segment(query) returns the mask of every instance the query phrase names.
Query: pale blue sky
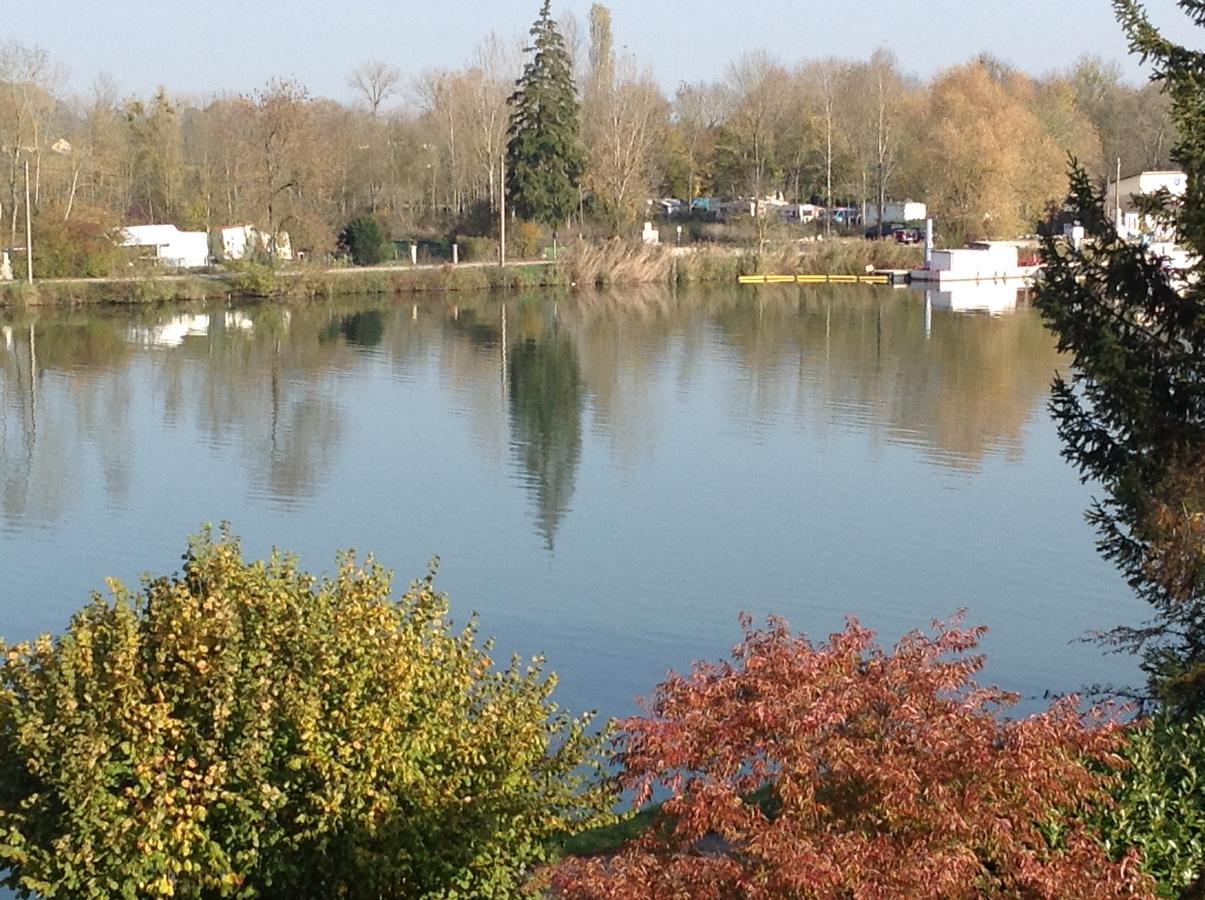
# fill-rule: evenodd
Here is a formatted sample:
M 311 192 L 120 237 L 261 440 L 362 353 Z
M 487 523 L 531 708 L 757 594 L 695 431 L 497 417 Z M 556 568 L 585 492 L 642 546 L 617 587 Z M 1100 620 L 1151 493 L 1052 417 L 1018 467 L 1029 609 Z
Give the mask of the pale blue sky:
M 159 83 L 176 93 L 200 94 L 252 90 L 273 76 L 296 76 L 317 95 L 348 99 L 347 74 L 362 61 L 380 59 L 397 66 L 409 79 L 428 68 L 460 66 L 487 32 L 518 39 L 538 11 L 539 0 L 444 0 L 436 3 L 407 0 L 191 0 L 3 0 L 0 36 L 46 47 L 68 72 L 68 89 L 84 94 L 98 72 L 110 73 L 124 93 L 151 93 Z M 826 55 L 865 57 L 878 45 L 893 48 L 906 71 L 924 76 L 986 50 L 1036 74 L 1063 67 L 1086 51 L 1119 61 L 1133 81 L 1143 77 L 1137 61 L 1129 57 L 1107 0 L 754 0 L 611 0 L 617 43 L 650 64 L 667 91 L 683 81 L 720 78 L 729 62 L 748 50 L 763 49 L 789 63 Z M 1170 37 L 1200 48 L 1205 32 L 1191 26 L 1170 0 L 1148 0 L 1148 10 Z M 571 10 L 583 20 L 591 0 L 554 1 L 556 14 Z

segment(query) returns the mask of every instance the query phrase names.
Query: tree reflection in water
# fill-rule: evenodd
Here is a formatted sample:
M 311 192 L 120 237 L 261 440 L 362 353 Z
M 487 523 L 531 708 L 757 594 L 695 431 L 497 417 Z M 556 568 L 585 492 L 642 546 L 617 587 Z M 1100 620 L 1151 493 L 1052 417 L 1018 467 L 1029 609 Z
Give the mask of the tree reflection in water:
M 581 452 L 585 392 L 576 349 L 567 335 L 555 327 L 542 337 L 523 339 L 509 351 L 509 392 L 512 445 L 526 475 L 526 483 L 535 496 L 537 508 L 537 527 L 549 551 L 554 551 L 557 529 L 569 508 Z
M 569 297 L 472 295 L 401 303 L 340 301 L 287 308 L 268 305 L 39 312 L 0 314 L 0 517 L 54 522 L 76 501 L 78 485 L 99 483 L 116 504 L 141 489 L 130 447 L 154 456 L 154 436 L 129 433 L 157 421 L 166 434 L 188 427 L 198 436 L 196 451 L 233 446 L 246 464 L 252 493 L 291 509 L 310 500 L 334 464 L 352 416 L 387 416 L 385 409 L 358 406 L 349 390 L 382 377 L 406 385 L 428 372 L 453 399 L 429 398 L 450 414 L 464 413 L 471 423 L 475 451 L 511 459 L 534 502 L 536 530 L 550 551 L 569 510 L 582 457 L 587 394 L 595 433 L 623 469 L 634 470 L 656 455 L 675 396 L 688 394 L 704 375 L 721 389 L 713 414 L 752 432 L 778 420 L 813 431 L 854 429 L 872 440 L 912 446 L 936 465 L 966 471 L 997 453 L 1013 459 L 1022 452 L 1027 424 L 1039 411 L 1058 357 L 1037 316 L 1026 307 L 1004 317 L 936 312 L 927 331 L 923 302 L 912 295 L 862 289 L 743 289 L 711 287 L 679 295 L 649 288 Z M 366 368 L 369 348 L 388 365 L 384 370 Z M 330 376 L 347 372 L 356 382 Z

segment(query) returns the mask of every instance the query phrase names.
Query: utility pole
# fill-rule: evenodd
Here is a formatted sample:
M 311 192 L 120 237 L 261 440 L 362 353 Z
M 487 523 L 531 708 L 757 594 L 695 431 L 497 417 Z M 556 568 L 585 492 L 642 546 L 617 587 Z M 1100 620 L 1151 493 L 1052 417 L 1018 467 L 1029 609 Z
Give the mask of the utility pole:
M 501 158 L 500 175 L 501 181 L 499 194 L 500 200 L 500 216 L 499 220 L 500 226 L 500 268 L 505 268 L 506 264 L 506 163 L 505 152 Z
M 1116 172 L 1117 174 L 1115 185 L 1115 195 L 1116 213 L 1115 226 L 1119 234 L 1122 228 L 1122 214 L 1120 194 L 1121 168 L 1122 163 L 1120 156 L 1117 160 Z
M 31 215 L 29 162 L 27 157 L 24 164 L 25 188 L 25 212 L 27 267 L 27 283 L 32 285 L 34 281 L 34 270 Z

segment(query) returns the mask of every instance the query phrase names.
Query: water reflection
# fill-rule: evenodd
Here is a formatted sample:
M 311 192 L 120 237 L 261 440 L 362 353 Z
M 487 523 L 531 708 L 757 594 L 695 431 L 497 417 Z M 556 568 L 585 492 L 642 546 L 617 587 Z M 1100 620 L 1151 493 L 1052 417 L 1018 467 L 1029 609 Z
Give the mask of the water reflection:
M 984 282 L 980 283 L 951 284 L 943 289 L 931 288 L 921 288 L 927 301 L 933 309 L 960 312 L 984 312 L 994 315 L 1002 315 L 1016 311 L 1021 295 L 1026 291 L 1014 282 Z
M 581 453 L 582 419 L 585 407 L 585 392 L 575 346 L 568 336 L 554 326 L 541 336 L 525 338 L 509 352 L 510 416 L 515 452 L 527 476 L 525 480 L 535 498 L 537 510 L 537 528 L 550 552 L 554 549 L 557 529 L 569 506 Z
M 659 289 L 574 297 L 462 298 L 399 305 L 341 302 L 286 309 L 267 306 L 0 315 L 0 513 L 7 520 L 56 521 L 75 501 L 79 485 L 98 483 L 119 508 L 131 494 L 131 443 L 146 439 L 148 410 L 165 434 L 200 438 L 190 453 L 238 451 L 255 496 L 285 508 L 303 508 L 324 484 L 356 415 L 389 419 L 389 402 L 365 410 L 353 392 L 402 390 L 428 378 L 452 400 L 431 413 L 462 415 L 470 422 L 478 452 L 491 459 L 510 459 L 535 503 L 534 526 L 549 551 L 570 508 L 588 422 L 623 468 L 637 468 L 660 447 L 672 398 L 710 384 L 719 391 L 715 425 L 751 432 L 785 421 L 814 433 L 854 432 L 883 443 L 911 446 L 939 466 L 972 471 L 993 453 L 1015 460 L 1023 450 L 1026 424 L 1039 410 L 1058 357 L 1036 314 L 1003 292 L 969 295 L 937 291 L 925 301 L 911 292 L 794 288 L 757 290 L 717 289 L 680 296 Z M 975 307 L 995 315 L 953 315 L 951 310 Z

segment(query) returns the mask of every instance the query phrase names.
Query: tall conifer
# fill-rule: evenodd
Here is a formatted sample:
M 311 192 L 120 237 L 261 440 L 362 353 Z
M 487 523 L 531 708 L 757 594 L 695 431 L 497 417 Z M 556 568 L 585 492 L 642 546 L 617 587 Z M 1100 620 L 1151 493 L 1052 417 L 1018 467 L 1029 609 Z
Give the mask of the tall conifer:
M 507 189 L 513 208 L 519 216 L 545 224 L 554 230 L 567 219 L 577 205 L 579 184 L 584 168 L 584 158 L 579 135 L 579 109 L 573 77 L 573 63 L 550 12 L 550 0 L 544 0 L 540 15 L 531 29 L 532 45 L 526 50 L 530 56 L 510 101 L 512 111 L 508 133 L 507 160 Z
M 1052 406 L 1065 446 L 1064 455 L 1079 467 L 1085 479 L 1101 483 L 1106 494 L 1088 513 L 1099 532 L 1101 553 L 1115 562 L 1139 595 L 1154 607 L 1154 619 L 1145 627 L 1119 629 L 1109 635 L 1120 645 L 1141 652 L 1152 695 L 1182 713 L 1205 710 L 1205 278 L 1201 258 L 1205 251 L 1205 54 L 1170 43 L 1154 28 L 1138 0 L 1114 0 L 1114 7 L 1135 52 L 1154 64 L 1154 78 L 1170 96 L 1180 139 L 1172 156 L 1186 174 L 1187 188 L 1182 198 L 1164 191 L 1141 200 L 1145 213 L 1187 250 L 1192 260 L 1188 272 L 1170 271 L 1166 260 L 1148 247 L 1122 239 L 1114 221 L 1114 197 L 1099 194 L 1082 168 L 1074 167 L 1069 207 L 1086 230 L 1085 240 L 1076 248 L 1048 238 L 1043 249 L 1046 267 L 1038 296 L 1038 307 L 1072 359 L 1070 379 L 1056 378 Z M 1179 0 L 1180 7 L 1199 25 L 1205 27 L 1205 1 Z

